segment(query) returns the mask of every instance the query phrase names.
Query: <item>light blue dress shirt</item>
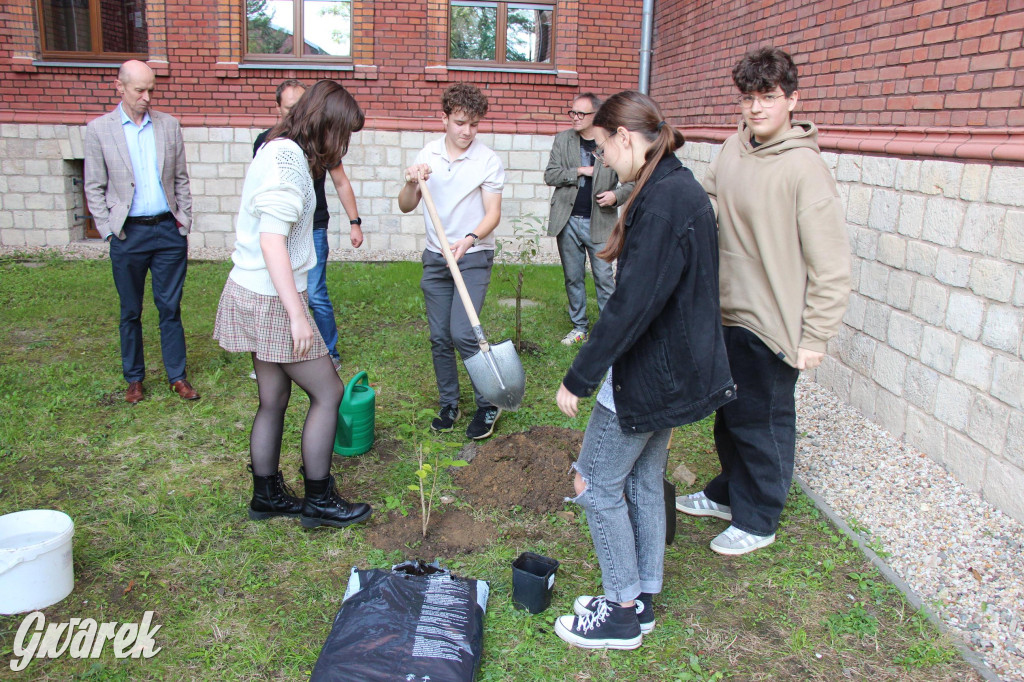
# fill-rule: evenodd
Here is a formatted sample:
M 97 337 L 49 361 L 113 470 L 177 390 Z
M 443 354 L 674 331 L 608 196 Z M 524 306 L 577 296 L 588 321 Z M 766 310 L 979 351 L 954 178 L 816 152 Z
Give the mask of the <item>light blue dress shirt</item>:
M 133 168 L 135 181 L 135 190 L 128 216 L 151 216 L 169 212 L 169 208 L 159 175 L 157 163 L 155 135 L 153 123 L 148 113 L 144 115 L 141 126 L 135 124 L 119 105 L 123 129 Z

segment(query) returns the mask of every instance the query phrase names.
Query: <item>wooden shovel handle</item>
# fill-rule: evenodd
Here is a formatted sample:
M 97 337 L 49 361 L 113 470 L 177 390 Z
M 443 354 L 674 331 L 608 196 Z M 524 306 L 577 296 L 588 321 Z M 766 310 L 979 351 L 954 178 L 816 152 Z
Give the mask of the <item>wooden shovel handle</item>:
M 471 299 L 469 295 L 456 260 L 451 250 L 443 227 L 425 180 L 419 176 L 418 185 L 446 261 L 451 272 L 457 289 L 466 311 L 471 327 L 480 327 L 480 322 Z M 479 344 L 485 353 L 490 346 L 484 341 Z

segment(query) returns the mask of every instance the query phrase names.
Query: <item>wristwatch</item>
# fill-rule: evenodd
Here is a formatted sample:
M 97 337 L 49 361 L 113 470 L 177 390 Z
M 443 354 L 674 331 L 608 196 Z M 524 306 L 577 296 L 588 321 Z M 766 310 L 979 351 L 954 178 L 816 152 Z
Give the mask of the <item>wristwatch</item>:
M 362 221 L 361 217 L 358 217 L 354 219 L 350 219 L 350 224 L 353 225 L 357 226 L 361 226 L 362 222 Z
M 473 240 L 473 245 L 474 247 L 478 245 L 480 238 L 474 233 L 472 232 L 465 235 L 467 237 L 472 237 L 474 241 Z

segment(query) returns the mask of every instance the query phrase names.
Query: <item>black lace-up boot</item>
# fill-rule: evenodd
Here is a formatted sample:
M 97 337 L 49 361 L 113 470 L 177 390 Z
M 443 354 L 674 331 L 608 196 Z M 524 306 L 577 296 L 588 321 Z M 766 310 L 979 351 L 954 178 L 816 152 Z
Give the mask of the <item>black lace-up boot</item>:
M 280 470 L 273 476 L 258 476 L 253 473 L 253 494 L 249 507 L 249 518 L 253 520 L 265 520 L 276 516 L 295 517 L 300 516 L 303 506 L 303 500 L 295 496 L 293 492 L 284 482 L 283 476 Z M 251 463 L 247 468 L 252 473 Z
M 305 528 L 313 528 L 324 525 L 340 528 L 368 519 L 372 513 L 371 505 L 363 503 L 349 503 L 338 495 L 335 488 L 333 475 L 319 481 L 306 478 L 304 468 L 300 468 L 304 478 L 305 498 L 302 507 L 300 521 Z

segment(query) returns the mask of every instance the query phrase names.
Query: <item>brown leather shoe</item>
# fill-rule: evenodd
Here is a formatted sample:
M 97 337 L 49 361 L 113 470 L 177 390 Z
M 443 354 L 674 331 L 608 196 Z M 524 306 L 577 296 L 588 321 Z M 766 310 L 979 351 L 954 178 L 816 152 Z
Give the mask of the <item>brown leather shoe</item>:
M 175 391 L 183 400 L 196 400 L 200 398 L 200 396 L 197 391 L 193 388 L 187 380 L 183 379 L 171 384 L 171 390 Z
M 144 393 L 143 388 L 143 383 L 140 381 L 129 382 L 125 397 L 126 402 L 132 404 L 136 404 L 142 401 Z

